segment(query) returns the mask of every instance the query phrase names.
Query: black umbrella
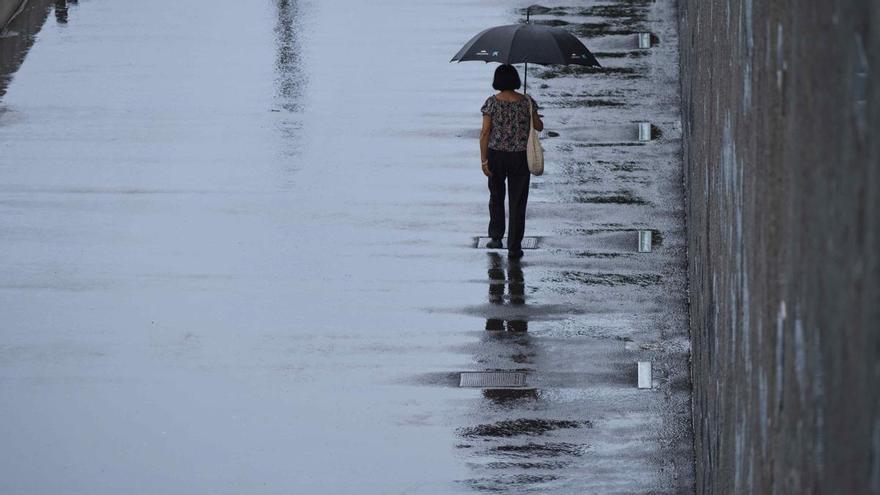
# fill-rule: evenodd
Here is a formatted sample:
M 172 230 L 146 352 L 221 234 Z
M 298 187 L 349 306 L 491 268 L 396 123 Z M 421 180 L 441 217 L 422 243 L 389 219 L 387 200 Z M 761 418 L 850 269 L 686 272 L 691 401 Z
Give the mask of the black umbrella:
M 580 40 L 565 30 L 560 28 L 528 24 L 528 16 L 526 24 L 505 25 L 487 29 L 474 36 L 450 61 L 477 61 L 507 63 L 508 64 L 525 63 L 526 83 L 528 62 L 544 65 L 576 65 L 601 67 L 595 57 Z

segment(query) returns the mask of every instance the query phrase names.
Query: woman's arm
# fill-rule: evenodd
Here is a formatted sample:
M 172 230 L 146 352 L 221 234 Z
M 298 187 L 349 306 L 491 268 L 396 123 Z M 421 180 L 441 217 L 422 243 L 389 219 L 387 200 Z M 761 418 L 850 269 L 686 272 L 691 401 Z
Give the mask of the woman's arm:
M 532 108 L 532 112 L 533 126 L 536 131 L 539 132 L 543 131 L 544 127 L 542 120 L 538 114 L 537 107 L 536 103 L 532 100 L 533 107 Z
M 485 114 L 483 117 L 479 141 L 480 145 L 481 165 L 483 172 L 487 177 L 492 176 L 488 166 L 488 143 L 492 125 L 491 120 L 491 116 Z

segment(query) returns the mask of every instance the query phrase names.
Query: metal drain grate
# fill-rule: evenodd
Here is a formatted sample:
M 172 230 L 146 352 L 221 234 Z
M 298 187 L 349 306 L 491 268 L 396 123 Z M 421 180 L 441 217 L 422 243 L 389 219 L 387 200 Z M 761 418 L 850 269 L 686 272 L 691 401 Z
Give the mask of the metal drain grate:
M 522 249 L 537 249 L 539 240 L 539 237 L 524 237 L 521 244 Z M 491 239 L 488 237 L 477 237 L 477 243 L 476 247 L 480 249 L 486 249 L 486 245 Z M 503 249 L 507 249 L 507 239 L 506 237 L 502 239 Z
M 523 372 L 462 372 L 460 378 L 460 387 L 491 388 L 517 388 L 526 386 L 526 374 Z

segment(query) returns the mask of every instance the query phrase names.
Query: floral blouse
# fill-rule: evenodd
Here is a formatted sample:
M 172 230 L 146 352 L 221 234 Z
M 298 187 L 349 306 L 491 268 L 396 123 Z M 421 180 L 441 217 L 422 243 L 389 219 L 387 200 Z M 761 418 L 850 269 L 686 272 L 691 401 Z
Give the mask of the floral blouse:
M 491 96 L 485 102 L 481 109 L 482 114 L 491 117 L 492 125 L 488 143 L 488 148 L 499 151 L 517 152 L 526 150 L 530 126 L 529 104 L 526 98 L 512 102 L 498 100 L 495 96 Z M 536 102 L 532 98 L 532 106 L 535 111 L 539 108 Z

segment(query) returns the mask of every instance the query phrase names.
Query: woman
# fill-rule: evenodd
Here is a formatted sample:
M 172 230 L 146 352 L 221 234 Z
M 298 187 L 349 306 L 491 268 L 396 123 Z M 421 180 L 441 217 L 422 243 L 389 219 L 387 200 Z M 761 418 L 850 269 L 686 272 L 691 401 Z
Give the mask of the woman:
M 505 179 L 507 183 L 510 212 L 508 234 L 508 253 L 511 258 L 522 257 L 521 243 L 524 235 L 526 209 L 530 177 L 527 160 L 526 150 L 529 133 L 529 118 L 537 132 L 543 130 L 543 123 L 537 113 L 537 105 L 531 97 L 514 91 L 521 87 L 520 76 L 512 65 L 506 64 L 498 66 L 494 75 L 493 88 L 499 92 L 488 98 L 481 109 L 483 117 L 480 139 L 481 165 L 483 173 L 487 176 L 490 195 L 489 207 L 490 217 L 488 233 L 491 240 L 486 247 L 497 249 L 501 247 L 505 229 Z M 529 99 L 533 110 L 530 116 Z

